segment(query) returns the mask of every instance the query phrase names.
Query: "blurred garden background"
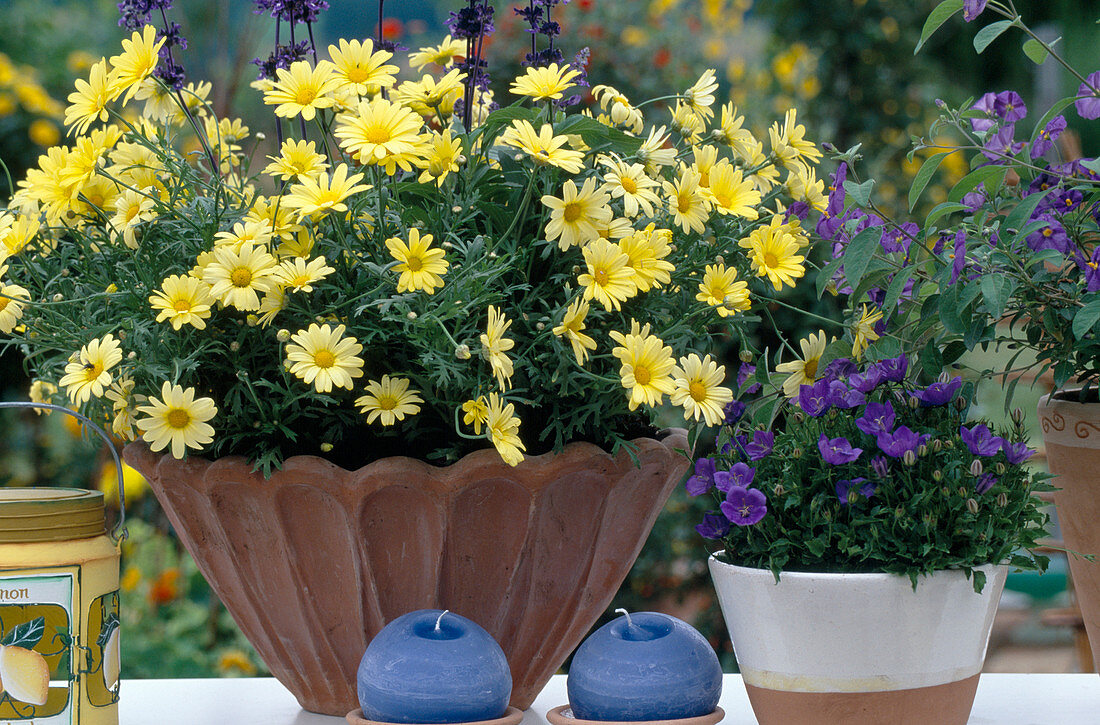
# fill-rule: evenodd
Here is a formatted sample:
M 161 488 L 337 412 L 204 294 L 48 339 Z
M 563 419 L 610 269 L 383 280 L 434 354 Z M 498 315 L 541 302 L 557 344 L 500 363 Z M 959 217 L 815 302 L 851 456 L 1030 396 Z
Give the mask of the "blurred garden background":
M 1077 85 L 1050 62 L 1040 67 L 1018 62 L 1019 48 L 1003 37 L 977 57 L 970 46 L 975 31 L 956 16 L 918 56 L 912 53 L 922 25 L 937 0 L 573 0 L 553 11 L 563 30 L 558 43 L 568 60 L 587 47 L 590 80 L 612 86 L 635 101 L 652 97 L 665 88 L 687 89 L 706 67 L 717 69 L 720 103 L 732 101 L 758 135 L 793 106 L 811 138 L 843 150 L 862 143 L 863 171 L 879 179 L 882 202 L 905 209 L 904 191 L 922 159 L 906 160 L 912 137 L 923 135 L 937 113 L 936 98 L 956 105 L 985 91 L 1017 90 L 1031 106 L 1047 105 L 1073 92 Z M 263 666 L 178 543 L 164 515 L 137 472 L 126 471 L 130 534 L 123 557 L 123 674 L 127 677 L 195 677 L 263 674 Z M 65 143 L 61 118 L 74 81 L 102 56 L 115 54 L 122 37 L 115 0 L 2 0 L 0 8 L 0 155 L 7 173 L 0 174 L 1 197 L 50 146 Z M 254 58 L 266 58 L 274 42 L 272 23 L 245 0 L 175 0 L 172 14 L 189 44 L 181 59 L 191 82 L 214 81 L 208 96 L 219 116 L 239 116 L 252 131 L 258 158 L 274 153 L 274 126 L 251 82 L 258 76 Z M 613 608 L 661 609 L 689 619 L 715 642 L 728 669 L 735 666 L 707 573 L 705 543 L 693 530 L 704 509 L 681 491 L 674 494 Z M 60 416 L 1 410 L 0 415 L 0 485 L 101 487 L 117 510 L 118 494 L 109 455 L 76 425 Z M 997 646 L 1019 646 L 1033 655 L 1030 665 L 1004 665 L 1010 669 L 1057 670 L 1079 667 L 1072 648 L 1073 628 L 1043 627 L 1041 609 L 1065 605 L 1065 562 L 1056 561 L 1042 581 L 1027 577 L 1014 582 L 1003 607 L 1013 619 L 995 641 L 989 662 L 997 668 Z M 1025 1 L 1025 12 L 1077 65 L 1094 66 L 1100 26 L 1080 21 L 1096 4 L 1090 0 Z M 455 0 L 390 0 L 382 9 L 384 37 L 410 49 L 439 44 Z M 503 99 L 530 43 L 525 22 L 512 13 L 513 3 L 497 2 L 496 31 L 486 52 L 498 99 Z M 317 44 L 375 36 L 379 0 L 333 0 L 319 22 Z M 20 351 L 6 348 L 0 355 L 0 400 L 26 400 L 30 381 Z M 930 207 L 946 198 L 946 190 L 966 172 L 956 154 L 941 166 L 925 198 Z M 1100 138 L 1076 132 L 1064 135 L 1064 155 L 1100 155 Z M 1002 381 L 991 381 L 983 395 L 986 416 L 1002 412 Z M 1015 402 L 1032 416 L 1044 381 L 1021 387 Z M 792 341 L 814 330 L 799 330 L 789 322 Z M 581 101 L 599 112 L 597 99 L 588 94 Z M 827 309 L 830 296 L 806 302 Z

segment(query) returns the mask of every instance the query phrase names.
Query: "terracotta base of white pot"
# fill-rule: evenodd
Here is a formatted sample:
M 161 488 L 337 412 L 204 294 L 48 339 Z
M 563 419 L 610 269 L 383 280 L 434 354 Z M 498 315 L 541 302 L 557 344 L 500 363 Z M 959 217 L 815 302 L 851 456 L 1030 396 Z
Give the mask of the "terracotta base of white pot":
M 523 719 L 523 712 L 514 707 L 509 707 L 503 717 L 491 720 L 477 721 L 461 724 L 464 725 L 518 725 Z M 371 720 L 364 718 L 361 708 L 348 713 L 345 718 L 350 725 L 393 725 L 395 724 Z
M 967 679 L 946 684 L 912 689 L 861 693 L 852 692 L 828 693 L 777 691 L 745 684 L 749 699 L 760 725 L 867 725 L 871 723 L 887 723 L 891 725 L 965 725 L 969 718 L 980 675 L 975 675 Z
M 636 722 L 597 721 L 574 718 L 569 705 L 561 705 L 547 712 L 546 719 L 553 725 L 643 725 L 642 723 Z M 715 711 L 709 714 L 697 717 L 677 719 L 644 721 L 644 725 L 715 725 L 720 722 L 725 716 L 723 709 L 719 706 Z

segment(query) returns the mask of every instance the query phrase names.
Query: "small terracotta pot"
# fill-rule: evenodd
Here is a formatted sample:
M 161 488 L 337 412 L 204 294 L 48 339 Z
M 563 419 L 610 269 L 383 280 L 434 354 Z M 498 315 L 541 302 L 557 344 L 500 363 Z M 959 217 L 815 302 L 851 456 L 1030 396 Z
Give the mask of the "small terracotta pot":
M 728 565 L 711 556 L 710 569 L 751 705 L 761 725 L 865 725 L 873 722 L 894 725 L 964 725 L 968 722 L 996 608 L 1008 573 L 1005 566 L 978 567 L 988 576 L 983 592 L 977 595 L 963 571 L 942 571 L 920 579 L 915 592 L 908 578 L 889 574 L 826 574 L 783 572 L 778 585 L 771 571 Z
M 523 719 L 523 712 L 514 707 L 509 707 L 505 714 L 501 717 L 493 720 L 476 721 L 460 724 L 463 725 L 518 725 Z M 356 709 L 345 716 L 346 721 L 351 725 L 393 725 L 395 724 L 371 720 L 364 718 L 361 709 Z
M 1065 546 L 1070 551 L 1100 556 L 1100 404 L 1075 402 L 1048 395 L 1040 399 L 1038 410 L 1049 470 L 1058 477 L 1051 482 L 1057 489 L 1053 495 Z M 1068 557 L 1074 588 L 1092 650 L 1094 666 L 1100 671 L 1100 562 L 1090 562 L 1072 555 Z
M 641 725 L 642 722 L 646 725 L 717 725 L 725 716 L 724 710 L 720 707 L 710 714 L 696 717 L 666 720 L 655 720 L 634 722 L 600 721 L 586 720 L 574 718 L 569 705 L 561 705 L 548 711 L 546 717 L 550 725 Z
M 404 457 L 385 458 L 352 472 L 313 456 L 292 457 L 267 481 L 242 457 L 179 460 L 153 453 L 140 442 L 126 447 L 125 459 L 146 477 L 179 536 L 212 587 L 274 675 L 308 710 L 341 717 L 357 706 L 356 671 L 367 644 L 391 619 L 418 609 L 447 609 L 472 619 L 494 636 L 507 656 L 513 679 L 511 705 L 525 710 L 604 611 L 630 569 L 667 498 L 688 469 L 686 434 L 681 429 L 661 440 L 634 440 L 638 466 L 626 449 L 613 457 L 593 444 L 573 443 L 559 453 L 530 457 L 512 469 L 492 450 L 478 451 L 445 468 Z

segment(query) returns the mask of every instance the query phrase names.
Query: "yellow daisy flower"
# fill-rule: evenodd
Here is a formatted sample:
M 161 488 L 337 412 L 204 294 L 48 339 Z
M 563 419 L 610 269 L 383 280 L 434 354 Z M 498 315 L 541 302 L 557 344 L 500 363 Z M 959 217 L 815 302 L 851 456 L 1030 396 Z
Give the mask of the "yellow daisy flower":
M 61 386 L 66 388 L 66 392 L 73 403 L 81 405 L 93 397 L 101 397 L 107 387 L 111 384 L 113 377 L 109 370 L 122 361 L 123 356 L 119 342 L 110 333 L 102 338 L 93 340 L 81 348 L 78 354 L 73 356 L 65 368 L 65 374 L 59 382 Z
M 688 167 L 674 182 L 663 181 L 663 186 L 668 203 L 669 210 L 672 214 L 674 222 L 686 233 L 693 231 L 701 234 L 709 217 L 708 202 L 699 185 L 700 175 Z
M 244 244 L 250 244 L 257 247 L 266 248 L 270 245 L 272 234 L 270 223 L 266 220 L 244 221 L 236 223 L 231 230 L 218 232 L 214 236 L 215 247 L 229 247 L 238 252 Z
M 627 97 L 611 86 L 603 85 L 598 85 L 592 88 L 592 94 L 606 114 L 608 125 L 618 126 L 633 134 L 639 134 L 643 130 L 644 120 L 641 111 L 632 105 Z M 601 115 L 601 120 L 605 117 Z
M 612 350 L 612 354 L 621 362 L 620 375 L 622 385 L 628 392 L 630 410 L 635 410 L 642 404 L 652 407 L 660 405 L 665 394 L 671 394 L 675 388 L 675 381 L 672 374 L 675 367 L 672 348 L 665 345 L 663 341 L 646 330 L 639 334 L 632 333 L 627 335 L 611 330 L 610 335 L 619 345 Z
M 91 123 L 97 120 L 105 123 L 109 117 L 107 105 L 117 97 L 118 93 L 112 86 L 110 79 L 110 69 L 106 59 L 102 58 L 91 67 L 88 81 L 79 78 L 75 82 L 75 91 L 68 96 L 70 106 L 66 109 L 64 123 L 71 131 L 75 130 L 78 135 L 83 135 Z
M 457 173 L 459 169 L 459 163 L 464 162 L 462 140 L 452 135 L 452 131 L 448 128 L 441 133 L 432 133 L 430 144 L 425 147 L 423 156 L 416 159 L 416 166 L 423 170 L 418 179 L 421 184 L 434 183 L 441 186 L 449 173 Z
M 134 394 L 135 381 L 126 376 L 115 381 L 105 393 L 104 397 L 112 402 L 112 411 L 114 415 L 111 425 L 112 431 L 115 435 L 127 441 L 135 441 L 134 427 L 136 423 L 136 406 L 139 397 Z M 144 396 L 141 397 L 144 402 Z
M 869 343 L 879 339 L 880 335 L 875 330 L 875 325 L 883 318 L 883 312 L 873 307 L 869 311 L 866 305 L 861 305 L 861 315 L 853 327 L 853 341 L 852 354 L 857 360 L 861 358 Z
M 370 101 L 360 101 L 357 113 L 347 113 L 338 115 L 334 135 L 339 139 L 342 148 L 362 163 L 384 166 L 388 174 L 395 174 L 396 156 L 415 154 L 421 143 L 419 136 L 422 120 L 418 114 L 403 106 L 380 97 Z
M 780 216 L 775 215 L 769 225 L 759 227 L 752 232 L 749 237 L 738 242 L 739 246 L 747 250 L 754 272 L 761 277 L 767 276 L 777 292 L 785 284 L 792 286 L 796 284 L 795 280 L 805 275 L 804 256 L 796 254 L 801 248 L 798 237 L 791 233 L 789 225 L 783 223 Z
M 722 113 L 721 124 L 715 131 L 715 137 L 723 143 L 730 147 L 734 154 L 742 158 L 751 153 L 751 149 L 757 143 L 755 138 L 748 129 L 743 128 L 744 116 L 738 115 L 737 111 L 732 102 L 722 106 Z
M 687 143 L 692 144 L 698 143 L 701 139 L 701 135 L 705 128 L 705 120 L 696 113 L 690 106 L 678 101 L 675 107 L 671 110 L 672 116 L 670 127 L 680 135 Z
M 627 265 L 632 272 L 632 281 L 640 292 L 646 292 L 650 289 L 670 282 L 670 275 L 676 267 L 665 259 L 671 252 L 669 241 L 671 234 L 668 230 L 658 229 L 651 223 L 645 229 L 622 239 L 617 245 L 629 259 Z
M 418 52 L 410 54 L 409 59 L 410 66 L 414 69 L 419 71 L 425 66 L 433 63 L 444 68 L 449 68 L 454 64 L 456 56 L 464 56 L 466 52 L 466 44 L 459 40 L 454 39 L 448 34 L 438 46 L 421 47 Z
M 598 233 L 601 238 L 609 240 L 620 240 L 631 236 L 635 231 L 629 219 L 623 218 L 613 218 L 605 224 L 599 224 L 595 225 Z
M 518 434 L 519 427 L 521 422 L 514 412 L 514 406 L 511 402 L 504 405 L 504 401 L 497 393 L 493 392 L 488 395 L 488 403 L 486 417 L 487 434 L 501 457 L 509 466 L 515 466 L 522 462 L 525 447 Z
M 277 80 L 269 91 L 264 94 L 264 104 L 275 105 L 275 114 L 280 117 L 291 118 L 298 116 L 307 121 L 313 120 L 317 110 L 332 107 L 335 102 L 331 94 L 340 87 L 341 81 L 337 76 L 334 66 L 329 61 L 320 61 L 314 69 L 307 61 L 295 61 L 289 69 L 277 68 Z
M 813 142 L 809 141 L 804 138 L 806 130 L 804 126 L 797 124 L 796 117 L 797 110 L 792 108 L 786 112 L 782 129 L 777 121 L 768 130 L 773 152 L 783 165 L 790 169 L 794 164 L 804 160 L 815 163 L 822 158 L 822 154 Z
M 512 323 L 491 304 L 488 309 L 487 332 L 480 335 L 483 357 L 489 361 L 492 372 L 502 391 L 507 390 L 510 386 L 510 380 L 514 370 L 513 363 L 506 353 L 515 346 L 515 341 L 504 336 Z
M 382 49 L 375 51 L 371 38 L 364 41 L 339 39 L 339 46 L 329 44 L 328 51 L 335 70 L 334 75 L 341 87 L 349 87 L 357 94 L 362 96 L 381 88 L 393 87 L 399 67 L 385 63 L 392 58 L 392 53 Z
M 554 327 L 552 331 L 555 336 L 563 337 L 570 342 L 578 365 L 583 366 L 588 356 L 588 350 L 596 349 L 596 341 L 582 332 L 585 328 L 584 322 L 589 310 L 589 304 L 581 299 L 575 299 L 568 307 L 560 324 Z
M 478 398 L 465 401 L 461 407 L 463 414 L 463 421 L 465 425 L 473 426 L 476 435 L 480 435 L 483 427 L 488 417 L 488 407 L 487 402 L 484 396 L 479 396 Z
M 444 257 L 444 250 L 430 247 L 433 235 L 421 235 L 418 229 L 414 227 L 409 230 L 408 245 L 398 237 L 387 239 L 385 243 L 392 257 L 400 263 L 395 268 L 400 274 L 397 286 L 397 292 L 423 291 L 430 295 L 434 293 L 435 288 L 443 286 L 442 275 L 446 274 L 449 264 Z
M 567 65 L 562 67 L 555 63 L 547 67 L 529 66 L 525 74 L 516 78 L 510 88 L 512 94 L 530 97 L 540 101 L 549 99 L 558 100 L 562 99 L 565 90 L 574 86 L 573 79 L 580 75 L 580 72 L 571 68 Z
M 637 294 L 637 286 L 633 280 L 634 271 L 629 265 L 629 258 L 618 245 L 601 238 L 583 247 L 583 253 L 588 271 L 578 276 L 578 284 L 584 287 L 583 300 L 594 299 L 601 303 L 608 311 L 620 309 L 621 303 Z
M 677 150 L 673 147 L 666 147 L 669 135 L 665 126 L 652 128 L 646 139 L 635 153 L 636 157 L 640 159 L 644 165 L 647 173 L 653 175 L 659 166 L 673 166 L 676 161 Z
M 624 212 L 627 217 L 634 218 L 642 211 L 648 217 L 654 216 L 654 207 L 660 204 L 660 198 L 654 189 L 658 188 L 658 183 L 647 175 L 642 164 L 628 164 L 617 159 L 602 157 L 599 162 L 608 169 L 604 174 L 604 183 L 601 189 L 613 198 L 622 199 Z
M 30 297 L 28 290 L 19 285 L 9 284 L 2 281 L 3 276 L 7 270 L 7 266 L 0 264 L 0 333 L 10 334 L 22 316 L 25 301 L 29 301 Z
M 340 164 L 330 176 L 323 172 L 315 178 L 307 178 L 292 186 L 282 200 L 282 204 L 290 209 L 296 209 L 299 221 L 311 215 L 332 212 L 347 212 L 347 207 L 343 202 L 352 194 L 367 190 L 369 186 L 357 183 L 363 180 L 363 173 L 356 173 L 348 176 L 348 164 Z
M 550 124 L 544 124 L 537 133 L 531 123 L 525 120 L 516 120 L 499 138 L 502 144 L 518 148 L 526 153 L 538 164 L 555 166 L 571 174 L 578 174 L 583 167 L 584 153 L 564 148 L 569 139 L 565 136 L 555 136 L 553 128 Z
M 290 289 L 295 292 L 304 292 L 308 293 L 313 291 L 313 283 L 318 282 L 334 272 L 334 268 L 326 265 L 325 256 L 319 256 L 307 262 L 303 257 L 297 257 L 286 260 L 280 263 L 274 277 L 281 287 Z
M 138 249 L 136 235 L 139 225 L 156 219 L 155 202 L 149 195 L 134 189 L 124 189 L 120 195 L 116 198 L 113 205 L 115 212 L 109 223 L 117 231 L 121 232 L 124 244 L 129 248 Z
M 776 185 L 779 178 L 779 170 L 777 166 L 769 161 L 763 150 L 763 144 L 757 141 L 752 146 L 748 153 L 743 159 L 743 166 L 755 170 L 749 177 L 761 192 L 765 193 Z
M 737 280 L 737 269 L 732 267 L 726 268 L 724 264 L 706 265 L 703 279 L 699 286 L 699 292 L 696 296 L 697 300 L 715 307 L 720 317 L 727 317 L 738 311 L 747 311 L 750 307 L 749 295 L 746 282 Z
M 362 377 L 363 359 L 357 356 L 364 348 L 354 337 L 344 337 L 345 325 L 339 325 L 334 328 L 314 323 L 306 330 L 302 330 L 291 336 L 292 342 L 286 345 L 287 360 L 290 364 L 290 372 L 308 384 L 312 384 L 319 393 L 330 393 L 334 386 L 351 390 L 353 386 L 352 379 Z
M 34 379 L 29 387 L 28 396 L 30 401 L 40 404 L 53 404 L 55 395 L 59 392 L 57 386 L 50 382 L 39 379 Z M 38 415 L 49 414 L 51 411 L 39 409 L 34 409 Z
M 281 285 L 275 285 L 265 293 L 260 302 L 257 321 L 260 326 L 264 328 L 268 327 L 274 320 L 278 313 L 285 309 L 287 302 L 285 290 Z
M 670 403 L 683 407 L 685 420 L 692 419 L 698 421 L 701 416 L 708 426 L 720 425 L 724 419 L 723 407 L 734 399 L 732 390 L 721 385 L 725 375 L 725 368 L 714 362 L 708 354 L 701 360 L 695 352 L 679 360 L 680 364 L 674 371 L 675 388 L 670 395 Z
M 559 246 L 563 251 L 572 246 L 579 246 L 600 238 L 597 226 L 607 225 L 614 215 L 608 204 L 610 197 L 604 192 L 596 189 L 596 180 L 590 176 L 584 183 L 579 193 L 573 179 L 564 182 L 561 198 L 545 194 L 541 199 L 542 203 L 551 210 L 550 219 L 545 228 L 546 237 L 548 241 L 558 240 Z
M 816 174 L 813 168 L 799 164 L 794 164 L 790 169 L 785 185 L 791 197 L 797 201 L 803 201 L 819 211 L 825 211 L 827 204 L 827 198 L 824 192 L 824 181 L 816 178 Z
M 711 107 L 715 101 L 714 91 L 718 89 L 719 85 L 715 77 L 715 69 L 707 69 L 691 88 L 684 92 L 682 98 L 685 105 L 691 109 L 696 115 L 709 120 L 713 114 Z
M 215 248 L 212 253 L 213 260 L 202 269 L 202 280 L 210 286 L 210 294 L 225 305 L 244 311 L 257 310 L 260 305 L 258 293 L 270 291 L 274 284 L 273 278 L 278 268 L 275 258 L 262 248 L 245 242 L 237 251 L 229 245 Z
M 184 324 L 191 324 L 197 329 L 205 329 L 206 325 L 204 320 L 210 317 L 210 307 L 215 301 L 210 291 L 210 286 L 202 280 L 189 276 L 172 275 L 163 281 L 161 290 L 157 290 L 148 298 L 153 309 L 158 311 L 156 322 L 169 321 L 174 329 L 179 330 Z
M 799 343 L 802 353 L 802 359 L 783 363 L 776 366 L 776 371 L 788 375 L 783 384 L 783 392 L 787 397 L 792 399 L 797 398 L 802 385 L 811 385 L 817 380 L 819 364 L 827 346 L 826 335 L 822 329 L 816 335 L 812 333 Z
M 147 416 L 135 422 L 152 451 L 157 452 L 171 445 L 172 456 L 178 459 L 183 458 L 188 448 L 199 450 L 213 441 L 214 428 L 208 423 L 219 411 L 210 397 L 195 398 L 196 391 L 192 388 L 185 388 L 165 381 L 162 385 L 160 399 L 150 395 L 147 405 L 138 406 L 137 411 Z
M 123 107 L 133 97 L 141 82 L 151 75 L 156 68 L 159 58 L 159 52 L 165 41 L 164 37 L 158 40 L 156 27 L 146 24 L 140 32 L 135 31 L 130 38 L 122 40 L 123 53 L 110 59 L 111 71 L 110 78 L 111 90 L 116 96 L 125 91 L 122 101 Z
M 297 141 L 293 139 L 287 139 L 282 143 L 279 157 L 267 156 L 273 162 L 264 168 L 264 173 L 286 180 L 296 179 L 301 180 L 318 175 L 328 170 L 326 157 L 316 151 L 315 142 Z
M 270 228 L 272 236 L 276 236 L 285 241 L 293 239 L 303 228 L 298 224 L 294 222 L 293 211 L 284 206 L 280 197 L 269 197 L 259 196 L 254 199 L 253 205 L 242 221 L 246 224 L 260 222 L 265 222 Z
M 429 118 L 434 115 L 442 119 L 452 114 L 455 102 L 462 96 L 464 74 L 457 68 L 450 71 L 440 79 L 430 75 L 423 75 L 419 81 L 406 81 L 396 88 L 395 99 L 424 118 Z
M 9 257 L 18 255 L 37 234 L 41 225 L 38 219 L 29 216 L 19 215 L 13 217 L 6 215 L 0 219 L 0 264 Z
M 738 216 L 748 220 L 756 220 L 759 216 L 755 207 L 761 202 L 761 195 L 751 180 L 744 179 L 741 169 L 724 160 L 715 166 L 709 174 L 709 185 L 707 196 L 714 210 L 724 215 Z
M 360 412 L 367 415 L 367 423 L 371 424 L 378 419 L 383 426 L 390 426 L 404 419 L 406 415 L 411 416 L 421 411 L 418 403 L 424 403 L 417 390 L 410 388 L 410 380 L 406 378 L 394 377 L 383 375 L 380 381 L 369 381 L 366 386 L 368 393 L 358 398 L 354 404 L 360 408 Z

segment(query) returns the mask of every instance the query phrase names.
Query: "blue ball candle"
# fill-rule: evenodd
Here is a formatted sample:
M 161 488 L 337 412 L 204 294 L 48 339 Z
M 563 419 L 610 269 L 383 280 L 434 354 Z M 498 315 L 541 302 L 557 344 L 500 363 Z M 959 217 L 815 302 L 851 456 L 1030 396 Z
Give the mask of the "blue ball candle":
M 574 717 L 585 720 L 622 721 L 666 720 L 703 716 L 715 711 L 721 694 L 722 672 L 717 656 L 707 640 L 696 630 L 681 620 L 661 613 L 641 612 L 620 617 L 597 630 L 578 649 L 571 664 L 567 684 L 569 703 Z
M 358 695 L 364 718 L 371 720 L 398 723 L 458 723 L 496 719 L 506 714 L 512 686 L 511 674 L 504 654 L 498 643 L 478 624 L 457 614 L 439 610 L 420 610 L 403 615 L 390 622 L 369 644 L 363 656 L 357 674 Z

